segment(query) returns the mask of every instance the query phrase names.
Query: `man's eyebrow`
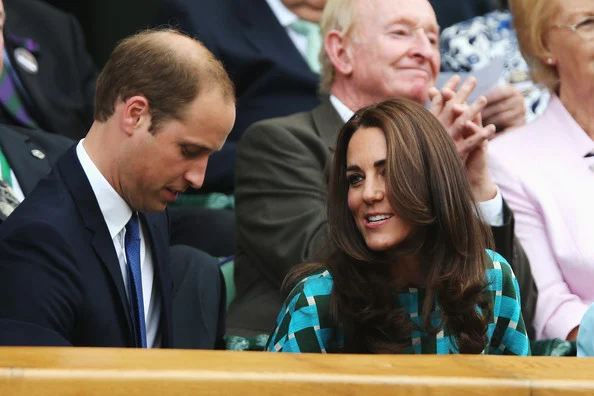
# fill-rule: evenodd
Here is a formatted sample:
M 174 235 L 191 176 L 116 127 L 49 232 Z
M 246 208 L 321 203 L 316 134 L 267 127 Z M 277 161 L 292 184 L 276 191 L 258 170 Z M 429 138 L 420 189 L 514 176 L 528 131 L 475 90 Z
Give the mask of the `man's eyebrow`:
M 588 9 L 582 9 L 569 13 L 569 18 L 579 18 L 590 17 L 594 15 L 594 10 Z
M 184 146 L 192 150 L 202 150 L 212 152 L 216 150 L 214 149 L 203 145 L 203 144 L 187 141 L 183 141 L 183 140 L 178 143 L 182 146 Z
M 415 27 L 422 27 L 425 29 L 429 28 L 432 32 L 439 32 L 439 25 L 435 24 L 432 23 L 428 25 L 422 26 L 417 19 L 412 18 L 404 16 L 400 16 L 395 19 L 389 22 L 388 26 L 391 26 L 397 24 L 404 24 L 409 25 Z

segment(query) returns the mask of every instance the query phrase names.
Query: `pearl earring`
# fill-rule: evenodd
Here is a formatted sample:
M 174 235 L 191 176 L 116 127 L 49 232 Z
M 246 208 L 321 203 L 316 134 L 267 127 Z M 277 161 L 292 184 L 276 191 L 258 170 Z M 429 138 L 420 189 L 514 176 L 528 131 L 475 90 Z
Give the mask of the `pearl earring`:
M 547 57 L 547 63 L 548 65 L 552 65 L 553 64 L 553 60 L 550 56 L 548 59 Z

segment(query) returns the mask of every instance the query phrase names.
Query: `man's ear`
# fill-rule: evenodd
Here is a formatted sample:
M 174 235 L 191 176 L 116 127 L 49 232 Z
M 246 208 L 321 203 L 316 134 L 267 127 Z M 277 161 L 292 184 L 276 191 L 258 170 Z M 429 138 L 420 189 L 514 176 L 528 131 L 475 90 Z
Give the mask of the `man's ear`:
M 353 69 L 352 54 L 351 46 L 352 42 L 349 37 L 336 30 L 331 30 L 326 36 L 324 44 L 327 55 L 337 72 L 344 75 L 350 75 Z
M 148 128 L 150 121 L 150 112 L 148 100 L 143 96 L 138 95 L 131 97 L 124 102 L 122 121 L 122 129 L 129 135 L 133 134 L 135 130 L 144 125 Z

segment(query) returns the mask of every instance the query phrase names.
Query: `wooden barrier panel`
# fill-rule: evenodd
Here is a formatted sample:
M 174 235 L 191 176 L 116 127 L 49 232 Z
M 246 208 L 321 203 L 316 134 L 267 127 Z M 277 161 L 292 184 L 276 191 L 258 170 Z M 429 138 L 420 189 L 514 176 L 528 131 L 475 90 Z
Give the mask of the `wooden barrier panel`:
M 419 395 L 577 395 L 594 394 L 594 359 L 535 357 L 460 356 L 332 355 L 292 354 L 252 352 L 76 348 L 54 348 L 0 347 L 0 395 L 121 395 L 125 396 L 195 394 L 238 395 L 244 396 L 281 394 L 318 395 L 392 395 L 396 394 Z

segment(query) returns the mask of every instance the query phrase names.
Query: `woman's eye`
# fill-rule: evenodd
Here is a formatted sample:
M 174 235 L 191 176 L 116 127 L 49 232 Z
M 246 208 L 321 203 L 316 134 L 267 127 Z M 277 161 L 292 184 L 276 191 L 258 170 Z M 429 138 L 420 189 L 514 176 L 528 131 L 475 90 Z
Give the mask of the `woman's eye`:
M 353 186 L 357 184 L 363 180 L 363 179 L 360 175 L 354 174 L 350 174 L 352 175 L 348 175 L 347 178 L 349 185 Z

